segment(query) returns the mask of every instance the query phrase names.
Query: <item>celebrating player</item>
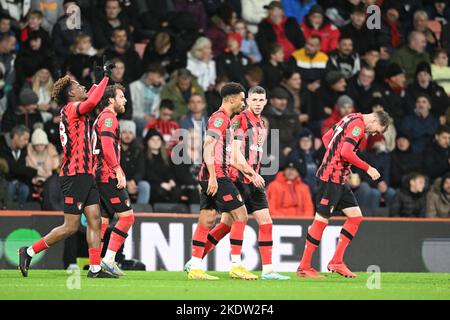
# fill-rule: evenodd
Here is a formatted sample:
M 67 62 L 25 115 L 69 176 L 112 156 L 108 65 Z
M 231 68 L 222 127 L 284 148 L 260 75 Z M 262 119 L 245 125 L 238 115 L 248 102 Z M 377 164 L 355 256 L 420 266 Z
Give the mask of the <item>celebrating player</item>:
M 233 144 L 233 148 L 241 149 L 242 153 L 235 153 L 236 155 L 243 154 L 247 163 L 253 168 L 258 177 L 257 182 L 264 181 L 258 174 L 260 167 L 264 141 L 266 135 L 264 123 L 260 116 L 267 102 L 265 89 L 259 86 L 249 88 L 247 101 L 248 108 L 232 119 L 232 125 L 235 132 Z M 253 184 L 251 180 L 238 171 L 235 167 L 231 167 L 230 172 L 230 177 L 243 197 L 245 205 L 249 213 L 253 214 L 259 226 L 258 242 L 262 263 L 262 274 L 261 279 L 266 280 L 287 280 L 289 277 L 281 275 L 275 272 L 272 265 L 272 220 L 269 211 L 263 182 L 259 187 Z M 233 221 L 232 216 L 228 213 L 222 213 L 221 222 L 209 232 L 204 251 L 203 258 L 216 246 L 218 242 L 230 232 Z M 186 266 L 187 272 L 190 267 L 188 262 Z M 232 164 L 240 161 L 237 159 Z
M 354 273 L 350 271 L 344 262 L 343 258 L 346 248 L 355 235 L 362 220 L 362 214 L 355 197 L 349 186 L 345 184 L 352 165 L 364 170 L 374 180 L 379 179 L 380 175 L 378 171 L 359 158 L 356 153 L 365 133 L 371 135 L 384 132 L 390 124 L 391 120 L 388 114 L 382 110 L 369 114 L 353 113 L 346 116 L 333 126 L 322 138 L 324 145 L 327 149 L 321 165 L 318 170 L 316 175 L 319 180 L 316 201 L 316 213 L 315 218 L 308 232 L 302 259 L 297 270 L 297 275 L 301 277 L 318 278 L 323 276 L 319 275 L 316 270 L 311 267 L 311 261 L 314 251 L 319 245 L 323 232 L 327 225 L 333 210 L 341 210 L 347 218 L 342 228 L 335 253 L 327 267 L 329 271 L 335 272 L 346 277 L 357 277 Z
M 92 137 L 92 141 L 94 160 L 94 172 L 97 182 L 103 209 L 102 214 L 101 236 L 103 241 L 104 234 L 109 224 L 109 218 L 113 218 L 116 213 L 119 220 L 112 229 L 111 235 L 106 253 L 101 263 L 103 269 L 118 276 L 123 276 L 124 274 L 115 261 L 116 254 L 128 236 L 128 232 L 134 222 L 134 215 L 126 188 L 126 181 L 124 173 L 120 165 L 120 130 L 117 115 L 125 112 L 125 105 L 127 101 L 124 95 L 126 89 L 118 84 L 107 86 L 99 106 L 102 110 L 94 123 Z
M 115 64 L 107 63 L 103 67 L 104 77 L 98 85 L 92 86 L 88 93 L 82 85 L 67 76 L 59 79 L 54 86 L 52 97 L 59 105 L 66 105 L 61 109 L 60 132 L 60 138 L 63 149 L 63 156 L 60 177 L 61 188 L 64 198 L 64 224 L 54 229 L 48 234 L 29 247 L 23 247 L 19 249 L 19 268 L 23 276 L 27 277 L 30 263 L 33 256 L 75 233 L 79 227 L 81 215 L 84 211 L 87 222 L 87 241 L 89 248 L 89 260 L 90 264 L 88 278 L 117 278 L 117 276 L 102 270 L 100 264 L 101 257 L 100 240 L 101 222 L 100 217 L 99 194 L 92 171 L 92 149 L 89 132 L 90 128 L 88 114 L 94 109 L 101 99 L 108 82 L 110 73 Z
M 199 176 L 199 181 L 202 189 L 200 197 L 200 215 L 196 229 L 193 236 L 192 245 L 192 257 L 190 261 L 189 279 L 214 280 L 219 279 L 208 274 L 200 268 L 209 231 L 213 224 L 218 212 L 229 212 L 233 218 L 230 233 L 232 266 L 230 270 L 230 277 L 248 280 L 256 280 L 257 276 L 252 274 L 241 265 L 241 255 L 244 231 L 248 217 L 241 195 L 229 177 L 229 169 L 232 152 L 233 129 L 231 125 L 231 114 L 240 112 L 244 106 L 245 90 L 239 83 L 228 83 L 221 89 L 222 104 L 218 111 L 211 116 L 208 122 L 208 127 L 203 148 L 203 161 Z M 239 168 L 248 176 L 254 178 L 254 170 L 245 163 Z

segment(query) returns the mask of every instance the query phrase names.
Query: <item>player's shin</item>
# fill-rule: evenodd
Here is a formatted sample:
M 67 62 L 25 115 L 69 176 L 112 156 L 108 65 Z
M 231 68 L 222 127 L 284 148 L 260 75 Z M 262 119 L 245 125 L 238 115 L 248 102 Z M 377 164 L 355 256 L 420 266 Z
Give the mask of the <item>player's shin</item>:
M 311 263 L 312 257 L 316 249 L 320 245 L 320 241 L 322 237 L 323 232 L 327 225 L 325 222 L 315 219 L 308 232 L 304 250 L 302 258 L 300 262 L 300 266 L 299 266 L 302 270 L 306 270 L 311 268 Z
M 101 231 L 101 252 L 103 252 L 104 242 L 104 236 L 107 229 L 109 225 L 107 222 L 103 222 L 102 220 Z
M 36 254 L 49 248 L 49 247 L 45 241 L 44 238 L 42 238 L 36 242 L 31 246 L 27 248 L 27 254 L 31 257 L 32 257 Z
M 206 242 L 203 254 L 202 259 L 211 251 L 214 249 L 218 242 L 222 239 L 230 232 L 231 228 L 230 226 L 222 222 L 221 222 L 210 231 L 207 237 L 207 242 Z
M 116 224 L 112 229 L 108 247 L 107 251 L 104 258 L 105 262 L 111 263 L 115 261 L 115 256 L 117 252 L 123 244 L 128 235 L 128 232 L 134 223 L 134 215 L 128 215 L 126 216 L 121 216 Z
M 209 231 L 208 227 L 200 223 L 198 223 L 195 230 L 192 241 L 192 252 L 191 265 L 191 269 L 200 269 L 201 262 L 203 257 Z
M 231 251 L 231 255 L 232 265 L 235 266 L 241 265 L 241 255 L 242 249 L 243 239 L 246 223 L 245 221 L 234 221 L 231 228 L 230 235 Z
M 341 230 L 341 231 L 335 253 L 330 263 L 342 263 L 345 251 L 347 247 L 353 238 L 356 234 L 360 224 L 362 220 L 362 215 L 357 217 L 348 217 Z
M 273 272 L 272 261 L 272 249 L 273 245 L 272 234 L 272 222 L 267 224 L 263 224 L 259 226 L 258 241 L 259 249 L 261 257 L 262 265 L 263 271 L 262 269 L 263 274 Z

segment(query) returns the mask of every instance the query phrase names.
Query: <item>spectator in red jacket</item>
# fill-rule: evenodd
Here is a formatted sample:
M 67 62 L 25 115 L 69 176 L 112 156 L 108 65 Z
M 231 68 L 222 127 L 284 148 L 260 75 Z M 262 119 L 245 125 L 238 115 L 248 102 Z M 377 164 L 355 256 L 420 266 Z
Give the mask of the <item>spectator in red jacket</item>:
M 324 12 L 323 8 L 319 5 L 314 5 L 311 9 L 301 25 L 301 29 L 303 32 L 305 39 L 307 39 L 313 35 L 317 35 L 321 37 L 321 51 L 327 53 L 328 53 L 336 49 L 340 35 L 340 31 L 336 26 L 329 22 L 325 19 Z
M 267 193 L 271 215 L 273 217 L 287 216 L 298 217 L 312 217 L 314 214 L 314 207 L 311 198 L 311 194 L 308 185 L 303 182 L 302 181 L 299 175 L 299 169 L 296 164 L 290 163 L 285 167 L 284 171 L 278 173 L 274 181 L 270 183 L 267 189 Z

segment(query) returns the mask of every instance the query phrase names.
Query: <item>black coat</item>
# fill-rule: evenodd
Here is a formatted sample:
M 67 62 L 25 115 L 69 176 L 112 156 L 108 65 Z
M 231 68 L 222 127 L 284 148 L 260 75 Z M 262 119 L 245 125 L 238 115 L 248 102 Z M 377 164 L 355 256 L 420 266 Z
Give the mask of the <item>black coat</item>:
M 407 87 L 406 94 L 406 104 L 409 111 L 413 111 L 415 107 L 416 99 L 419 94 L 427 94 L 431 99 L 431 108 L 430 112 L 437 117 L 445 114 L 447 110 L 450 106 L 450 99 L 443 88 L 444 87 L 439 86 L 435 81 L 431 81 L 429 85 L 426 89 L 420 86 L 416 80 Z
M 426 205 L 426 189 L 421 193 L 412 193 L 409 189 L 409 184 L 410 178 L 405 179 L 403 187 L 398 191 L 393 200 L 390 207 L 390 216 L 411 217 L 425 217 Z
M 145 156 L 142 149 L 135 140 L 134 140 L 127 150 L 121 149 L 121 156 L 120 154 L 121 159 L 120 164 L 123 170 L 128 181 L 133 179 L 136 183 L 136 184 L 144 178 L 146 172 L 145 163 Z
M 353 99 L 355 108 L 358 112 L 365 113 L 371 113 L 372 111 L 370 107 L 371 100 L 375 92 L 380 92 L 381 94 L 381 89 L 374 82 L 367 90 L 359 84 L 358 79 L 358 75 L 356 75 L 350 79 L 348 83 L 347 90 L 347 94 Z
M 241 83 L 245 83 L 245 72 L 247 67 L 249 66 L 250 62 L 249 58 L 244 54 L 240 52 L 236 55 L 230 52 L 226 53 L 223 53 L 217 57 L 216 62 L 216 70 L 217 76 L 221 76 L 226 75 L 230 81 Z
M 12 150 L 8 144 L 4 135 L 0 135 L 0 158 L 4 158 L 7 162 L 9 167 L 9 172 L 7 176 L 8 181 L 17 180 L 27 184 L 31 184 L 31 179 L 37 176 L 37 170 L 33 168 L 26 166 L 27 149 L 25 148 L 21 150 L 19 158 L 17 160 L 13 157 Z
M 115 58 L 120 58 L 124 63 L 126 65 L 124 79 L 129 83 L 138 79 L 141 75 L 143 73 L 141 60 L 139 55 L 131 46 L 122 54 L 117 52 L 114 47 L 110 47 L 105 50 L 104 54 L 109 61 Z
M 1 120 L 1 132 L 8 132 L 12 130 L 12 128 L 20 124 L 22 124 L 26 126 L 32 131 L 35 124 L 44 122 L 40 112 L 36 110 L 34 113 L 24 114 L 19 108 L 18 98 L 15 94 L 14 91 L 10 91 L 8 95 L 8 105 L 6 110 Z
M 270 129 L 279 129 L 280 152 L 286 147 L 292 147 L 295 143 L 295 138 L 297 134 L 301 129 L 300 123 L 298 119 L 298 114 L 290 110 L 286 107 L 285 111 L 281 114 L 277 114 L 272 106 L 266 106 L 263 112 L 263 116 L 266 117 L 269 122 Z
M 261 52 L 264 56 L 268 56 L 269 49 L 270 45 L 277 42 L 277 37 L 273 26 L 266 18 L 259 23 L 258 28 L 258 32 L 256 36 L 256 41 L 259 48 Z M 285 32 L 286 36 L 294 46 L 295 48 L 299 49 L 303 47 L 305 43 L 304 36 L 295 18 L 289 17 L 286 22 L 285 27 Z
M 426 149 L 424 153 L 424 161 L 423 161 L 426 174 L 432 179 L 435 179 L 439 177 L 444 175 L 445 173 L 450 172 L 450 148 L 445 149 L 440 146 L 435 140 L 433 143 L 429 145 Z
M 361 55 L 365 53 L 369 48 L 376 45 L 376 32 L 367 28 L 365 24 L 363 26 L 360 30 L 356 29 L 351 22 L 340 29 L 341 36 L 349 36 L 353 41 L 353 46 L 354 52 L 358 53 Z
M 399 188 L 402 182 L 402 178 L 408 174 L 414 171 L 422 171 L 422 155 L 412 152 L 411 148 L 405 152 L 401 151 L 396 148 L 391 153 L 390 186 L 394 188 Z

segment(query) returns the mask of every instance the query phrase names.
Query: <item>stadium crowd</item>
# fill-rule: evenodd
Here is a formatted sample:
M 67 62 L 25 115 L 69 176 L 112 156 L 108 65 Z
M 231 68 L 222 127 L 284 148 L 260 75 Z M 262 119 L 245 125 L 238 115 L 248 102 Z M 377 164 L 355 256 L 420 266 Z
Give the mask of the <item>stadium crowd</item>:
M 201 163 L 201 141 L 208 117 L 220 107 L 220 88 L 229 81 L 239 82 L 247 88 L 260 84 L 268 91 L 268 103 L 263 113 L 266 128 L 279 130 L 279 143 L 271 145 L 271 134 L 269 130 L 266 165 L 277 160 L 278 173 L 265 176 L 271 216 L 314 216 L 313 198 L 316 191 L 315 173 L 325 152 L 320 137 L 345 115 L 354 112 L 368 113 L 384 109 L 392 116 L 394 124 L 384 134 L 367 137 L 362 143 L 360 156 L 382 174 L 377 182 L 356 168 L 347 180 L 366 216 L 450 217 L 450 8 L 444 0 L 288 0 L 276 1 L 254 0 L 52 0 L 10 1 L 1 0 L 0 19 L 0 142 L 0 202 L 4 209 L 37 207 L 46 210 L 61 210 L 63 205 L 57 175 L 60 164 L 59 107 L 51 98 L 53 82 L 67 73 L 88 89 L 93 83 L 93 65 L 105 57 L 116 64 L 109 82 L 122 84 L 126 88 L 127 110 L 121 117 L 121 164 L 127 178 L 127 189 L 134 203 L 143 210 L 166 211 L 194 210 L 200 199 L 197 176 Z M 375 28 L 370 24 L 373 17 L 367 10 L 368 5 L 379 5 L 381 23 Z M 178 143 L 184 144 L 183 157 L 191 160 L 174 165 L 172 155 Z M 176 129 L 185 129 L 188 133 L 180 142 Z

